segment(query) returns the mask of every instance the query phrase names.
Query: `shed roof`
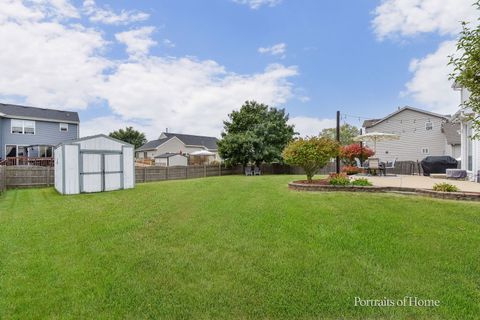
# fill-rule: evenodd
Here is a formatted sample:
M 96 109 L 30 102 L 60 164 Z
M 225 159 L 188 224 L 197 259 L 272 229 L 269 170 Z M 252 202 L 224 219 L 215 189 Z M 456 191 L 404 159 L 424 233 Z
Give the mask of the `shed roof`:
M 76 139 L 67 140 L 57 145 L 57 147 L 61 145 L 68 144 L 70 144 L 92 139 L 102 137 L 110 140 L 115 141 L 121 144 L 133 147 L 135 146 L 131 144 L 109 136 L 104 134 L 98 134 L 96 135 L 88 136 Z
M 79 117 L 77 112 L 59 110 L 33 107 L 17 105 L 0 103 L 0 115 L 7 117 L 22 118 L 37 119 L 46 120 L 50 120 L 62 122 L 72 122 L 79 123 Z

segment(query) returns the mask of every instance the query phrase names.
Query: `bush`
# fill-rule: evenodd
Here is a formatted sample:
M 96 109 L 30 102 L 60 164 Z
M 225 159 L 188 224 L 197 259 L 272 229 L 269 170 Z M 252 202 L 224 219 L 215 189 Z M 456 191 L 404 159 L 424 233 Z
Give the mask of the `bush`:
M 336 174 L 336 173 L 334 174 L 330 174 L 329 179 L 328 178 L 330 186 L 331 185 L 335 185 L 346 186 L 350 184 L 350 181 L 347 175 L 344 173 Z
M 435 191 L 448 192 L 456 192 L 460 191 L 457 186 L 447 183 L 438 183 L 433 186 L 433 190 Z
M 373 185 L 368 179 L 364 178 L 361 178 L 353 180 L 351 184 L 355 186 L 371 186 Z
M 355 159 L 356 158 L 366 159 L 374 155 L 374 151 L 371 149 L 365 146 L 361 148 L 359 144 L 358 143 L 354 143 L 346 146 L 341 147 L 340 152 L 340 156 L 343 162 L 348 165 L 352 166 L 356 164 Z
M 347 174 L 348 175 L 352 175 L 357 174 L 363 172 L 363 169 L 359 168 L 355 166 L 343 166 L 341 170 L 342 172 Z
M 338 155 L 339 151 L 339 146 L 337 142 L 329 138 L 321 137 L 312 137 L 307 139 L 299 138 L 290 142 L 283 151 L 283 157 L 286 163 L 292 165 L 302 167 L 307 175 L 307 179 L 310 183 L 314 175 L 317 171 L 325 166 L 330 160 Z

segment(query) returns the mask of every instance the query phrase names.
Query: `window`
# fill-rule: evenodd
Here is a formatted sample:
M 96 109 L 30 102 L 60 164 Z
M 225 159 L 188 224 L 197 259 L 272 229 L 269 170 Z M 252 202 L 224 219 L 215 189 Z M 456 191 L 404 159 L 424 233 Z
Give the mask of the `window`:
M 68 132 L 68 123 L 60 123 L 59 126 L 60 131 L 64 132 Z
M 47 146 L 39 146 L 39 151 L 38 156 L 42 158 L 47 157 L 49 158 L 52 157 L 52 149 L 54 148 Z
M 35 122 L 33 121 L 23 121 L 24 129 L 24 134 L 31 134 L 31 135 L 35 134 Z
M 27 147 L 25 146 L 17 146 L 17 157 L 27 157 L 28 153 L 27 152 Z
M 421 153 L 424 154 L 429 154 L 429 148 L 428 147 L 424 147 L 421 149 Z
M 429 131 L 433 129 L 433 123 L 431 121 L 427 121 L 425 124 L 425 128 L 428 132 Z
M 5 152 L 6 157 L 16 157 L 17 155 L 17 146 L 15 145 L 6 145 L 6 154 Z
M 18 134 L 23 134 L 34 135 L 35 133 L 35 121 L 20 120 L 12 119 L 11 122 L 11 133 Z
M 23 134 L 23 121 L 21 120 L 16 120 L 12 119 L 11 122 L 11 133 Z

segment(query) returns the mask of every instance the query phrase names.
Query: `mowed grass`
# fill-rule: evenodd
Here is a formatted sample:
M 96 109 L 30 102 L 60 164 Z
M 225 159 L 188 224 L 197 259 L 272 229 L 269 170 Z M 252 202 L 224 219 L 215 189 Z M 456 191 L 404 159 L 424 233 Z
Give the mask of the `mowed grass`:
M 480 312 L 480 204 L 381 194 L 323 193 L 304 193 L 288 190 L 287 183 L 300 177 L 290 176 L 229 177 L 140 184 L 133 190 L 62 197 L 52 189 L 12 190 L 0 197 L 0 319 L 52 318 L 57 319 L 141 319 L 145 318 L 224 319 L 478 319 Z M 437 308 L 408 307 L 354 307 L 354 299 L 403 299 L 404 295 L 441 301 Z

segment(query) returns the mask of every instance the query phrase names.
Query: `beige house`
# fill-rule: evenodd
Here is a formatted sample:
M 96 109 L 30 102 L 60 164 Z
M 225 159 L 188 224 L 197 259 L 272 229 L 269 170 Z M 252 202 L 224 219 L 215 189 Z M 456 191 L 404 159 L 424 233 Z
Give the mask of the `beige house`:
M 447 155 L 455 158 L 459 158 L 461 149 L 460 144 L 460 125 L 450 122 L 450 115 L 443 115 L 407 106 L 402 108 L 380 119 L 376 119 L 366 120 L 363 125 L 365 133 L 374 132 L 378 132 L 396 134 L 400 136 L 399 140 L 383 142 L 377 142 L 376 154 L 381 160 L 390 161 L 396 158 L 399 161 L 420 161 L 428 156 L 440 156 Z
M 220 161 L 220 157 L 218 155 L 217 145 L 218 139 L 214 137 L 202 136 L 183 134 L 163 132 L 157 140 L 153 140 L 146 143 L 135 151 L 135 155 L 137 159 L 154 159 L 158 156 L 168 154 L 181 154 L 187 156 L 192 152 L 206 150 L 215 154 L 209 158 L 212 161 Z

